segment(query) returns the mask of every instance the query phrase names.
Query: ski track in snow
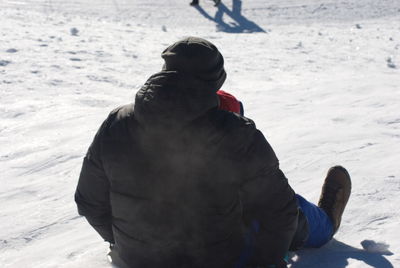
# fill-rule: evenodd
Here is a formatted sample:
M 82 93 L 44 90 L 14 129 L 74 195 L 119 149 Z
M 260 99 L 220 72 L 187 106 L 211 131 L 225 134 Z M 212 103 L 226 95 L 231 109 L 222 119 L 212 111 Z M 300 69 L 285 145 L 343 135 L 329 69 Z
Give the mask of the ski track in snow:
M 150 75 L 160 70 L 162 63 L 160 53 L 167 45 L 185 36 L 196 35 L 210 40 L 218 46 L 225 58 L 228 79 L 223 89 L 231 92 L 243 101 L 246 115 L 254 120 L 272 145 L 293 188 L 311 201 L 317 202 L 325 172 L 332 165 L 341 164 L 348 168 L 353 180 L 353 191 L 339 231 L 329 244 L 320 249 L 302 250 L 291 255 L 290 267 L 376 267 L 381 268 L 400 267 L 400 209 L 400 171 L 399 167 L 400 135 L 400 2 L 396 0 L 347 0 L 339 1 L 317 0 L 223 1 L 218 10 L 205 0 L 198 8 L 188 7 L 189 1 L 168 0 L 160 1 L 134 0 L 75 0 L 71 1 L 51 0 L 5 0 L 0 3 L 0 181 L 0 262 L 2 267 L 110 267 L 106 259 L 107 246 L 76 212 L 73 196 L 83 157 L 98 127 L 112 109 L 132 101 L 136 92 Z

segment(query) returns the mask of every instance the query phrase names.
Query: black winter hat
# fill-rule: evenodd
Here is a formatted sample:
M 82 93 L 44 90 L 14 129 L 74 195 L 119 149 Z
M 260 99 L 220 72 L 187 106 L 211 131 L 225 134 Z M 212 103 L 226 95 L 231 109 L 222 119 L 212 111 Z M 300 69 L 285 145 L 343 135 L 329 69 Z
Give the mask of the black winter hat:
M 226 77 L 226 73 L 224 69 L 224 61 L 223 57 L 216 47 L 210 42 L 204 39 L 196 37 L 188 37 L 173 44 L 163 51 L 161 56 L 165 61 L 163 68 L 164 71 L 178 71 L 189 74 L 205 82 L 216 91 L 220 89 L 225 81 Z

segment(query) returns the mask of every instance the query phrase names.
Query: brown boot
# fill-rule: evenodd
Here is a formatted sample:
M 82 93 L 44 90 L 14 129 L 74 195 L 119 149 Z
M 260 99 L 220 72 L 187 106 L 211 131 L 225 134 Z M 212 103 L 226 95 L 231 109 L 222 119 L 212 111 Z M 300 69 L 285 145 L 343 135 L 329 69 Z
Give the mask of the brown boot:
M 351 181 L 350 176 L 346 169 L 341 166 L 335 166 L 330 168 L 325 179 L 320 198 L 318 204 L 319 207 L 324 210 L 332 221 L 335 234 L 340 225 L 343 212 L 349 199 L 351 191 Z

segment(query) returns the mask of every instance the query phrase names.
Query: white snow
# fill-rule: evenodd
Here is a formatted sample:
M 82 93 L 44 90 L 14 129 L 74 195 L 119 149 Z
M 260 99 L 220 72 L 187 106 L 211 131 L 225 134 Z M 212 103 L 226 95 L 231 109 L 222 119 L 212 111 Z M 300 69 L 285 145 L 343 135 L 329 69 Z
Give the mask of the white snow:
M 281 162 L 281 167 L 295 190 L 311 201 L 317 201 L 324 176 L 330 165 L 341 164 L 349 170 L 353 181 L 353 192 L 343 218 L 342 225 L 334 240 L 322 248 L 300 251 L 292 255 L 291 267 L 400 267 L 400 6 L 400 0 L 242 0 L 224 1 L 219 8 L 213 7 L 212 1 L 202 0 L 199 8 L 189 7 L 189 1 L 167 0 L 158 1 L 142 0 L 17 0 L 2 0 L 0 7 L 0 267 L 110 267 L 106 259 L 107 245 L 77 213 L 73 197 L 83 157 L 98 127 L 113 108 L 132 101 L 135 93 L 150 75 L 160 70 L 162 63 L 160 53 L 166 46 L 183 37 L 191 35 L 203 37 L 215 43 L 225 57 L 228 79 L 223 89 L 232 93 L 244 102 L 246 115 L 254 120 L 272 145 Z

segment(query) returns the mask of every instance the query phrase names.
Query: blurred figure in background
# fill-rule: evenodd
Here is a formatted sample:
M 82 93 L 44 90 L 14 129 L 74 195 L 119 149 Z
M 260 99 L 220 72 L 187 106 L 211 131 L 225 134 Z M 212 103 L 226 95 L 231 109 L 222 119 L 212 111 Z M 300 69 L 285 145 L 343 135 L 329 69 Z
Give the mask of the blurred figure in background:
M 195 5 L 199 5 L 199 0 L 192 0 L 192 3 L 191 1 L 190 5 L 195 6 Z M 220 0 L 213 0 L 214 2 L 214 6 L 218 6 L 218 4 L 222 1 Z

